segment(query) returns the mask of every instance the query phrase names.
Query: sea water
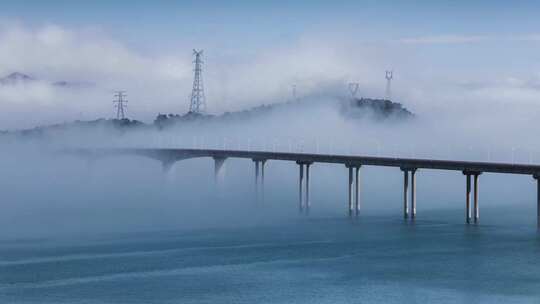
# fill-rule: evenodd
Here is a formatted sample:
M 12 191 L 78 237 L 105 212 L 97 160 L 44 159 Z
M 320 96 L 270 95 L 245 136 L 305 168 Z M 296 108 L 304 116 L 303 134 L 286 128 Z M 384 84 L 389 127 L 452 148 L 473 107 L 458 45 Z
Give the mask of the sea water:
M 465 225 L 462 218 L 455 217 L 458 211 L 424 212 L 413 222 L 390 216 L 360 216 L 357 220 L 344 217 L 301 217 L 276 223 L 243 227 L 101 235 L 67 238 L 5 240 L 0 242 L 0 303 L 503 303 L 530 303 L 540 301 L 540 236 L 532 222 L 485 221 L 478 225 Z M 486 217 L 502 219 L 507 211 L 490 211 Z

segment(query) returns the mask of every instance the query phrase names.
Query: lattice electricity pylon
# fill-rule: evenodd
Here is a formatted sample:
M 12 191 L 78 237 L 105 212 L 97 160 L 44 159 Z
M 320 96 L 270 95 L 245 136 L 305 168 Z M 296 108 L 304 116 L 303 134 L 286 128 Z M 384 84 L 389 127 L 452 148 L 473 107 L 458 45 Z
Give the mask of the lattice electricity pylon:
M 385 74 L 385 77 L 387 81 L 386 84 L 386 98 L 387 100 L 391 100 L 392 97 L 391 92 L 391 81 L 393 78 L 393 71 L 391 70 L 387 70 Z
M 203 62 L 202 60 L 203 50 L 198 51 L 194 49 L 192 54 L 195 56 L 195 60 L 193 62 L 195 66 L 194 69 L 194 75 L 193 86 L 190 100 L 190 104 L 189 113 L 202 113 L 206 112 L 206 103 L 202 75 L 202 66 Z
M 359 83 L 355 82 L 352 82 L 348 84 L 348 86 L 352 99 L 355 99 L 359 88 Z
M 114 95 L 115 99 L 117 100 L 113 100 L 114 106 L 117 110 L 116 118 L 119 119 L 125 119 L 125 109 L 127 109 L 127 106 L 128 100 L 124 98 L 128 97 L 127 96 L 124 91 L 116 91 Z

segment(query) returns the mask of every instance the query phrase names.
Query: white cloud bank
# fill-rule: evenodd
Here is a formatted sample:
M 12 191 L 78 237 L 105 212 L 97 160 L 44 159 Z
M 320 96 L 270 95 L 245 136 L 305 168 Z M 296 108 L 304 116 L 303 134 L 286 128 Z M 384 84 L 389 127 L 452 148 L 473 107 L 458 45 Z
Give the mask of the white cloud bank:
M 384 69 L 393 68 L 395 72 L 393 88 L 395 98 L 423 117 L 446 114 L 448 119 L 470 115 L 476 119 L 483 116 L 534 115 L 540 98 L 538 71 L 526 71 L 525 75 L 490 75 L 479 82 L 475 75 L 482 75 L 476 67 L 473 74 L 463 71 L 444 71 L 444 60 L 425 56 L 414 48 L 417 43 L 441 43 L 480 42 L 491 37 L 477 35 L 473 36 L 450 36 L 402 39 L 404 49 L 395 44 L 370 45 L 339 41 L 322 37 L 302 40 L 291 46 L 269 48 L 264 51 L 247 55 L 241 52 L 224 55 L 217 49 L 206 49 L 204 77 L 209 110 L 215 113 L 238 110 L 264 103 L 282 102 L 290 98 L 291 84 L 297 84 L 299 96 L 337 96 L 347 94 L 347 81 L 360 82 L 359 96 L 382 97 L 384 90 Z M 90 119 L 113 116 L 112 91 L 119 89 L 127 90 L 130 102 L 128 112 L 131 118 L 150 121 L 159 113 L 181 113 L 187 111 L 192 79 L 191 45 L 174 51 L 175 57 L 166 54 L 148 55 L 137 52 L 103 33 L 90 30 L 74 30 L 52 25 L 35 29 L 24 25 L 3 23 L 0 27 L 0 76 L 19 71 L 43 80 L 32 85 L 0 88 L 0 129 L 26 128 L 38 125 L 80 119 Z M 91 82 L 97 85 L 90 89 L 68 89 L 49 86 L 49 83 L 62 80 Z M 458 58 L 444 58 L 449 68 Z M 517 37 L 535 39 L 536 35 L 522 35 Z
M 493 42 L 540 42 L 540 34 L 510 35 L 462 35 L 448 34 L 446 35 L 423 36 L 398 39 L 398 42 L 406 44 L 465 44 L 470 43 Z

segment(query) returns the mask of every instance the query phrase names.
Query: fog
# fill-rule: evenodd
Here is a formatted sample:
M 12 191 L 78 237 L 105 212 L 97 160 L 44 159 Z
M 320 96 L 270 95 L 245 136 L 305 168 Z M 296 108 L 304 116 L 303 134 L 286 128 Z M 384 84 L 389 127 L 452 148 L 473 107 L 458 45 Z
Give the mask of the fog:
M 308 38 L 294 46 L 267 50 L 241 60 L 237 57 L 220 57 L 208 50 L 207 67 L 208 106 L 214 114 L 245 109 L 263 104 L 281 103 L 289 99 L 291 82 L 298 85 L 300 102 L 275 109 L 254 119 L 222 120 L 188 123 L 160 131 L 152 128 L 119 132 L 106 127 L 48 130 L 42 139 L 9 134 L 1 135 L 0 174 L 0 238 L 52 237 L 120 232 L 195 229 L 272 224 L 302 218 L 297 211 L 298 167 L 292 162 L 268 161 L 266 169 L 266 198 L 263 206 L 254 202 L 254 166 L 250 160 L 227 159 L 224 183 L 215 186 L 212 159 L 195 159 L 178 162 L 166 175 L 157 161 L 133 156 L 104 158 L 90 164 L 81 158 L 57 155 L 53 152 L 66 147 L 157 147 L 239 149 L 465 160 L 540 164 L 540 146 L 537 140 L 540 95 L 537 74 L 533 71 L 524 77 L 479 78 L 459 76 L 452 72 L 432 80 L 428 60 L 416 72 L 404 63 L 396 65 L 393 97 L 415 114 L 415 119 L 404 121 L 345 118 L 340 111 L 340 103 L 347 99 L 347 81 L 360 81 L 360 96 L 381 97 L 384 87 L 380 73 L 397 57 L 372 46 L 334 47 L 313 42 Z M 54 26 L 38 29 L 9 25 L 0 30 L 0 59 L 0 72 L 22 71 L 40 78 L 36 83 L 0 88 L 2 128 L 13 130 L 79 119 L 88 120 L 110 116 L 112 89 L 128 88 L 129 100 L 128 117 L 150 123 L 158 113 L 185 113 L 191 81 L 191 58 L 188 46 L 182 56 L 147 56 L 137 53 L 97 32 L 76 32 Z M 456 222 L 463 219 L 465 180 L 461 172 L 418 170 L 418 215 L 420 219 L 431 210 L 447 210 L 456 214 Z M 362 216 L 401 217 L 402 172 L 397 168 L 362 167 Z M 513 212 L 533 216 L 536 188 L 531 176 L 483 174 L 481 178 L 481 206 L 486 209 L 519 206 Z M 312 168 L 312 218 L 346 216 L 347 171 L 342 165 L 314 164 Z M 91 88 L 54 88 L 49 83 L 66 80 L 96 82 Z M 407 40 L 400 58 L 418 61 Z
M 277 109 L 257 120 L 240 120 L 236 122 L 197 122 L 163 130 L 134 130 L 121 134 L 107 128 L 55 130 L 43 139 L 35 139 L 7 136 L 2 154 L 2 193 L 1 234 L 3 238 L 94 234 L 99 233 L 191 229 L 238 226 L 262 225 L 301 218 L 297 213 L 298 167 L 292 162 L 268 161 L 266 169 L 266 199 L 262 206 L 254 201 L 254 164 L 249 160 L 227 159 L 223 183 L 216 187 L 213 175 L 213 160 L 205 158 L 180 161 L 167 174 L 162 171 L 161 164 L 154 160 L 132 156 L 104 158 L 90 164 L 79 157 L 54 155 L 53 151 L 66 147 L 158 147 L 215 148 L 326 153 L 352 155 L 371 155 L 493 161 L 524 163 L 538 163 L 539 157 L 532 130 L 527 130 L 525 122 L 499 124 L 488 117 L 476 124 L 469 124 L 466 118 L 457 120 L 417 117 L 410 121 L 375 121 L 368 118 L 362 120 L 344 119 L 336 103 L 320 97 L 310 102 Z M 402 209 L 402 173 L 398 168 L 362 167 L 362 216 L 382 216 L 400 218 Z M 451 210 L 459 221 L 462 217 L 465 178 L 461 172 L 418 170 L 418 218 L 430 210 Z M 484 174 L 481 178 L 481 206 L 486 209 L 517 205 L 516 214 L 534 214 L 535 185 L 531 176 Z M 312 169 L 312 218 L 346 216 L 347 171 L 343 165 L 313 164 Z

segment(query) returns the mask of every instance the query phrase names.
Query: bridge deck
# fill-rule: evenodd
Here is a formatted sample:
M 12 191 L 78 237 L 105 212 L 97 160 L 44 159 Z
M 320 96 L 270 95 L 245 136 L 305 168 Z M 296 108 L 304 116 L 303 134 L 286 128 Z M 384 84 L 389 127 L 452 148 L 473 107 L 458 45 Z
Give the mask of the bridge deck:
M 517 174 L 540 175 L 540 166 L 529 164 L 519 164 L 488 162 L 443 160 L 429 159 L 358 156 L 303 153 L 269 152 L 255 151 L 228 150 L 208 149 L 183 149 L 161 148 L 122 148 L 120 149 L 82 149 L 78 152 L 83 152 L 100 155 L 121 154 L 132 154 L 150 157 L 165 162 L 172 162 L 184 159 L 203 157 L 224 158 L 241 158 L 265 160 L 277 160 L 314 163 L 333 163 L 349 165 L 364 165 L 398 167 L 408 169 L 433 169 L 462 171 L 485 172 Z

